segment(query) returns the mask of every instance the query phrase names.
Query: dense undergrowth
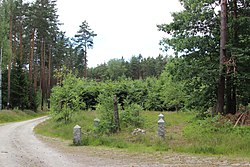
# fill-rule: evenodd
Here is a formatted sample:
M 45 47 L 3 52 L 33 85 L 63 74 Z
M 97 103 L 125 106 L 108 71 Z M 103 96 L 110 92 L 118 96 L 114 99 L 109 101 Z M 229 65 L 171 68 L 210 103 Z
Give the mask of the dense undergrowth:
M 175 150 L 183 152 L 187 152 L 207 154 L 226 155 L 241 156 L 246 157 L 250 157 L 250 147 L 249 143 L 250 139 L 250 126 L 238 126 L 234 127 L 230 121 L 225 122 L 220 120 L 222 116 L 218 115 L 214 117 L 209 117 L 203 120 L 195 120 L 191 122 L 188 126 L 184 128 L 183 133 L 184 137 L 189 144 L 184 147 L 180 147 Z
M 218 155 L 240 157 L 250 157 L 250 151 L 249 143 L 250 139 L 250 127 L 240 127 L 240 126 L 233 128 L 233 126 L 230 122 L 222 123 L 219 120 L 219 116 L 215 117 L 209 117 L 203 120 L 197 119 L 195 113 L 187 112 L 164 112 L 166 124 L 166 136 L 165 140 L 157 138 L 157 121 L 159 112 L 145 111 L 141 112 L 140 115 L 144 120 L 143 129 L 146 130 L 146 134 L 133 135 L 130 133 L 134 130 L 134 126 L 121 127 L 121 132 L 114 134 L 98 134 L 94 126 L 93 120 L 100 116 L 98 112 L 90 111 L 82 111 L 79 113 L 73 114 L 71 122 L 67 124 L 56 122 L 55 120 L 51 119 L 39 125 L 35 130 L 38 133 L 52 137 L 58 137 L 67 140 L 72 140 L 73 127 L 77 124 L 81 126 L 83 134 L 81 145 L 101 146 L 105 146 L 126 149 L 132 151 L 150 152 L 153 151 L 167 151 L 200 154 Z
M 73 127 L 78 124 L 82 127 L 83 135 L 81 145 L 104 146 L 127 149 L 133 151 L 168 151 L 210 155 L 221 155 L 241 157 L 250 157 L 250 149 L 249 145 L 250 137 L 250 127 L 233 127 L 232 123 L 219 115 L 215 116 L 211 116 L 212 111 L 207 108 L 215 103 L 207 97 L 203 99 L 209 103 L 200 103 L 196 106 L 191 104 L 196 103 L 196 100 L 190 99 L 188 94 L 183 93 L 184 86 L 182 82 L 178 85 L 167 72 L 162 74 L 159 79 L 153 78 L 149 78 L 145 80 L 138 80 L 122 79 L 118 81 L 112 81 L 100 82 L 85 80 L 75 77 L 72 73 L 66 74 L 61 84 L 53 88 L 51 96 L 51 119 L 40 125 L 35 129 L 38 133 L 49 136 L 63 138 L 61 139 L 72 140 Z M 154 112 L 154 110 L 160 111 L 165 113 L 166 139 L 160 139 L 157 135 L 157 124 L 159 112 Z M 133 130 L 137 128 L 141 128 L 145 130 L 147 134 L 132 135 Z M 120 121 L 117 121 L 117 116 L 114 116 L 114 108 L 118 108 Z M 94 128 L 94 118 L 100 119 L 99 125 Z M 120 122 L 121 130 L 117 130 L 117 122 Z M 165 112 L 166 110 L 176 111 L 178 112 Z M 196 99 L 201 98 L 197 94 Z M 196 111 L 190 113 L 190 109 Z

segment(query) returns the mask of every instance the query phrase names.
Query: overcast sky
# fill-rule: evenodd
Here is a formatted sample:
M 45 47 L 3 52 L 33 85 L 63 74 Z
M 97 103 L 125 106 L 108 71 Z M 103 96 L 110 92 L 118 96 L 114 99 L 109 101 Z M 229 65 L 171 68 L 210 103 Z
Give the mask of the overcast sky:
M 113 58 L 120 58 L 123 56 L 127 61 L 133 55 L 142 54 L 143 57 L 151 56 L 155 57 L 159 55 L 160 51 L 159 41 L 164 35 L 164 33 L 157 31 L 156 24 L 167 23 L 171 22 L 171 12 L 179 11 L 181 8 L 178 0 L 57 0 L 58 13 L 60 22 L 65 24 L 59 28 L 66 32 L 67 37 L 73 37 L 79 28 L 79 25 L 85 20 L 87 21 L 92 29 L 97 35 L 94 39 L 94 48 L 88 51 L 88 65 L 92 67 L 105 62 Z

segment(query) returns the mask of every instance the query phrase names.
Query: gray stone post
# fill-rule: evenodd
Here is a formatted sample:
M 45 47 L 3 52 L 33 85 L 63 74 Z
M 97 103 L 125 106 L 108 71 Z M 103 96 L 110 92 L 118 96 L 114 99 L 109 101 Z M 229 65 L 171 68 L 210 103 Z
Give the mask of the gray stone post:
M 158 137 L 165 138 L 165 124 L 164 126 L 165 122 L 162 118 L 158 121 Z
M 100 123 L 100 119 L 96 118 L 95 120 L 94 118 L 94 127 L 98 127 Z
M 163 119 L 164 121 L 164 115 L 163 114 L 159 114 L 158 116 L 158 120 Z
M 73 129 L 73 141 L 74 145 L 80 145 L 81 143 L 81 138 L 82 136 L 81 131 L 81 127 L 78 125 L 76 125 Z

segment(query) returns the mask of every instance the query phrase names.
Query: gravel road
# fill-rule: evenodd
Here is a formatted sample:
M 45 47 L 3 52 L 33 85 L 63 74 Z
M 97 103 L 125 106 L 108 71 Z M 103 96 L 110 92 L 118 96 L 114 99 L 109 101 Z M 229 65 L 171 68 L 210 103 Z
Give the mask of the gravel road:
M 193 167 L 204 166 L 215 167 L 219 166 L 223 167 L 234 166 L 250 166 L 250 162 L 240 159 L 229 159 L 214 157 L 195 156 L 183 154 L 159 153 L 132 153 L 120 150 L 103 148 L 101 147 L 93 148 L 95 147 L 75 147 L 69 146 L 69 142 L 65 141 L 61 141 L 57 139 L 53 139 L 40 136 L 34 134 L 33 129 L 36 125 L 48 118 L 47 117 L 43 117 L 27 121 L 2 125 L 0 125 L 0 167 L 92 167 L 90 166 L 97 167 L 106 166 L 110 167 L 119 166 L 126 166 L 130 167 L 143 166 L 180 166 L 187 167 L 185 166 Z

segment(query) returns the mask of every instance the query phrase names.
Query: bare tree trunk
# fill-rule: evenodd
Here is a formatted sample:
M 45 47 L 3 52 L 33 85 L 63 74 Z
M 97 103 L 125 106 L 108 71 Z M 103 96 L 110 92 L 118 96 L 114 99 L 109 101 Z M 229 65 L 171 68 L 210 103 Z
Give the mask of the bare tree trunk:
M 236 21 L 237 21 L 238 14 L 237 10 L 238 12 L 237 0 L 235 0 L 233 1 L 234 5 L 234 9 L 233 18 L 235 22 L 234 23 L 234 32 L 233 30 L 234 34 L 234 44 L 237 44 L 237 40 L 238 36 L 237 27 Z
M 229 59 L 228 63 L 227 72 L 226 82 L 227 90 L 227 98 L 226 113 L 235 114 L 236 114 L 236 92 L 236 69 L 235 71 L 236 61 L 235 56 L 233 52 L 231 52 L 231 57 L 227 58 Z M 237 24 L 236 20 L 237 21 L 237 0 L 233 0 L 233 11 L 232 15 L 233 19 L 233 25 L 232 36 L 233 46 L 231 47 L 237 47 L 238 39 Z
M 37 68 L 37 64 L 35 61 L 34 66 L 34 92 L 37 92 L 37 84 L 38 78 L 37 80 L 38 73 Z
M 33 95 L 33 91 L 35 92 L 35 90 L 33 90 L 32 81 L 33 81 L 33 75 L 32 77 L 33 71 L 32 72 L 33 68 L 34 50 L 34 42 L 35 38 L 34 40 L 35 29 L 33 29 L 32 32 L 31 44 L 30 48 L 29 63 L 29 74 L 30 90 L 30 101 L 34 98 Z M 20 61 L 22 60 L 22 56 L 20 56 Z
M 120 131 L 120 124 L 119 117 L 118 106 L 117 97 L 115 94 L 114 99 L 114 119 L 115 127 L 114 132 L 116 133 Z
M 22 44 L 23 40 L 22 35 L 23 37 L 23 34 L 22 30 L 23 32 L 22 23 L 21 26 L 19 33 L 20 37 L 19 36 L 20 40 L 20 62 L 22 65 L 23 55 L 23 45 Z
M 38 88 L 37 90 L 38 84 L 37 85 L 38 82 L 38 77 L 37 79 L 38 75 L 38 60 L 37 62 L 38 58 L 38 53 L 37 51 L 36 53 L 34 49 L 34 54 L 35 52 L 36 54 L 35 53 L 34 67 L 34 92 L 37 92 Z M 35 41 L 35 38 L 34 39 Z
M 17 57 L 17 43 L 16 36 L 16 32 L 15 31 L 11 34 L 14 36 L 13 43 L 13 52 L 12 57 L 14 66 L 16 63 L 17 58 L 16 60 Z M 15 24 L 14 25 L 15 27 Z
M 10 93 L 11 85 L 10 87 L 11 82 L 11 78 L 10 80 L 11 74 L 11 61 L 10 59 L 8 66 L 8 94 L 7 105 L 7 109 L 10 109 Z
M 45 44 L 44 39 L 42 39 L 41 45 L 41 49 L 40 64 L 40 70 L 41 68 L 40 73 L 40 87 L 42 95 L 41 100 L 41 110 L 43 110 L 44 104 L 44 60 Z
M 234 82 L 232 77 L 230 73 L 228 74 L 227 72 L 226 81 L 226 113 L 231 113 L 232 111 L 232 94 L 233 82 Z
M 84 56 L 84 77 L 86 80 L 87 76 L 87 47 L 85 43 Z
M 85 51 L 85 55 L 84 60 L 85 61 L 84 68 L 84 78 L 87 78 L 87 53 Z
M 48 93 L 47 95 L 48 89 L 47 91 L 48 87 L 48 84 L 47 86 L 48 82 L 48 69 L 45 65 L 44 68 L 44 74 L 43 79 L 44 77 L 43 86 L 44 91 L 43 89 L 44 95 L 44 99 L 46 104 L 48 97 Z
M 12 24 L 12 14 L 10 14 L 10 27 L 9 38 L 11 53 L 8 66 L 8 90 L 7 105 L 7 109 L 10 109 L 10 96 L 11 84 L 10 86 L 11 82 L 11 77 L 10 79 L 11 75 L 11 69 L 12 55 L 13 51 L 11 50 L 13 49 L 12 46 L 12 27 L 13 29 Z
M 51 84 L 51 64 L 52 58 L 51 47 L 50 45 L 49 51 L 48 66 L 48 81 L 47 86 L 48 84 L 47 92 L 48 98 L 50 98 Z
M 236 76 L 235 72 L 237 72 L 233 70 L 234 72 L 233 78 L 232 93 L 232 114 L 236 114 L 237 109 L 236 96 Z M 238 42 L 238 38 L 237 25 L 236 23 L 238 15 L 237 10 L 238 10 L 237 7 L 238 9 L 237 4 L 237 0 L 234 0 L 234 22 L 235 20 L 234 25 L 234 44 L 232 45 L 236 46 Z
M 224 64 L 226 56 L 226 42 L 227 24 L 227 9 L 226 11 L 227 5 L 227 0 L 221 0 L 221 17 L 220 38 L 220 66 L 219 77 L 218 90 L 217 101 L 216 112 L 219 113 L 224 113 L 224 103 L 225 85 L 225 78 L 223 72 L 224 74 Z
M 3 53 L 2 55 L 3 51 L 3 46 L 2 45 L 4 44 L 1 44 L 0 53 L 0 110 L 2 110 L 2 57 Z
M 44 40 L 43 55 L 43 63 L 42 61 L 43 65 L 43 75 L 42 73 L 43 77 L 43 82 L 42 80 L 43 86 L 43 95 L 44 101 L 47 97 L 47 92 L 46 94 L 47 84 L 47 78 L 46 74 L 47 68 L 45 67 L 46 57 L 46 47 L 45 42 Z

